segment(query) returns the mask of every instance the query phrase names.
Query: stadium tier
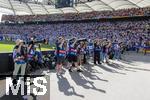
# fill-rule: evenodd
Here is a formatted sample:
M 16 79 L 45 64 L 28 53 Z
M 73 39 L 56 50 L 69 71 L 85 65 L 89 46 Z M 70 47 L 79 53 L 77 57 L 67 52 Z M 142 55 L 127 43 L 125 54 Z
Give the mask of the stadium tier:
M 42 14 L 38 15 L 3 15 L 2 17 L 2 21 L 4 22 L 8 21 L 6 22 L 26 22 L 43 21 L 43 22 L 50 21 L 78 21 L 85 20 L 102 19 L 106 19 L 104 18 L 108 19 L 115 18 L 134 17 L 145 16 L 150 16 L 150 7 L 146 7 L 144 8 L 138 8 L 124 9 L 113 11 L 95 11 L 80 13 L 73 13 L 57 14 L 50 14 L 46 15 Z
M 150 0 L 0 0 L 0 76 L 0 100 L 79 100 L 145 100 L 150 100 L 150 88 L 148 88 L 150 84 L 149 76 L 150 76 L 150 24 Z

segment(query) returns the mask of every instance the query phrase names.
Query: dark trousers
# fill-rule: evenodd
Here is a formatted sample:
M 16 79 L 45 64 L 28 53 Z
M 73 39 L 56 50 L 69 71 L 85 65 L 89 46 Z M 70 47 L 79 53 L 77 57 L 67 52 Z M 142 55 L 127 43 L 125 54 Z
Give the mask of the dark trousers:
M 97 61 L 99 65 L 100 63 L 100 52 L 94 52 L 94 63 L 95 65 Z
M 86 57 L 86 54 L 84 54 L 83 64 L 84 63 L 85 65 L 87 61 Z

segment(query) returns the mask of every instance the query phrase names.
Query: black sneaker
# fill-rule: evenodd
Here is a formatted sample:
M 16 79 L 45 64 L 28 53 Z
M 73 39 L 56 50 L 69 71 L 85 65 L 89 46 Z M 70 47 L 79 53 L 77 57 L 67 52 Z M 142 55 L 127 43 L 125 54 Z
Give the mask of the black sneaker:
M 83 72 L 83 70 L 79 69 L 78 68 L 77 72 Z
M 101 65 L 103 63 L 99 62 L 101 63 L 97 63 Z
M 72 72 L 72 69 L 70 67 L 69 72 Z

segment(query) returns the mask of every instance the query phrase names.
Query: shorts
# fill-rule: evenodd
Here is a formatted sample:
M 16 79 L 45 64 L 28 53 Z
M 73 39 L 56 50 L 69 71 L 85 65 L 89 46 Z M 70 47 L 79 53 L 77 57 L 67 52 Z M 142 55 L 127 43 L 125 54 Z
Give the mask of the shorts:
M 63 64 L 65 61 L 65 57 L 61 56 L 58 56 L 56 60 L 57 60 L 57 64 Z
M 75 55 L 68 55 L 68 57 L 67 57 L 69 62 L 77 62 L 77 56 Z

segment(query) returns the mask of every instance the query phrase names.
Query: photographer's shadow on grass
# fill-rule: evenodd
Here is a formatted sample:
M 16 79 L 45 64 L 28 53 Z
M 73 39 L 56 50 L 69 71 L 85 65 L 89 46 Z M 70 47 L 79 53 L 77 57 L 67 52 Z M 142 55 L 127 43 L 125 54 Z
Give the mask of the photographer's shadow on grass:
M 107 65 L 110 67 L 120 70 L 124 71 L 137 72 L 135 70 L 131 70 L 125 66 L 121 64 L 119 64 L 112 62 L 114 63 L 108 63 Z
M 126 73 L 123 73 L 109 67 L 110 66 L 102 65 L 103 64 L 99 65 L 99 68 L 103 69 L 103 70 L 108 72 L 113 73 L 119 74 L 126 75 Z
M 88 65 L 87 63 L 85 67 L 84 65 L 84 71 L 82 73 L 84 76 L 90 78 L 92 80 L 98 80 L 106 82 L 108 82 L 108 80 L 100 78 L 99 76 L 101 76 L 99 75 L 104 73 L 100 72 L 94 68 L 94 65 L 88 63 Z
M 83 95 L 76 93 L 76 92 L 73 86 L 71 86 L 67 79 L 62 75 L 57 75 L 58 80 L 57 84 L 58 82 L 58 87 L 61 93 L 62 91 L 64 94 L 65 95 L 70 96 L 74 95 L 79 97 L 84 98 L 84 95 Z M 70 90 L 71 88 L 71 92 Z
M 94 85 L 94 82 L 88 80 L 82 76 L 82 77 L 80 73 L 74 72 L 73 73 L 70 73 L 70 75 L 72 79 L 78 86 L 82 86 L 84 89 L 92 89 L 92 90 L 98 91 L 98 92 L 101 92 L 101 93 L 106 93 L 106 91 L 105 90 L 99 89 Z M 89 85 L 87 85 L 88 83 Z M 90 86 L 89 85 L 90 85 Z

